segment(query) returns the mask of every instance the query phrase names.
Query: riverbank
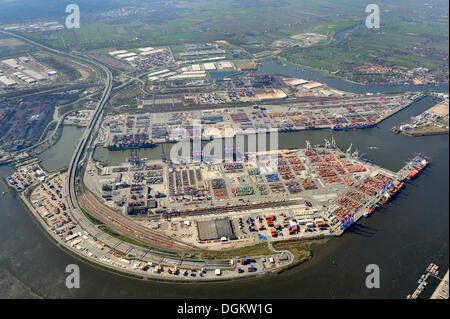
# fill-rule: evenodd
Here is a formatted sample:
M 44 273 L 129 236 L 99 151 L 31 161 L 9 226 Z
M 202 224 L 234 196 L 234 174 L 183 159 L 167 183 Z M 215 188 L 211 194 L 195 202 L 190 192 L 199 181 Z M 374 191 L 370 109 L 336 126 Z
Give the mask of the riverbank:
M 29 290 L 45 298 L 184 298 L 188 295 L 192 298 L 296 298 L 336 298 L 343 295 L 352 298 L 403 298 L 415 288 L 417 279 L 431 259 L 445 270 L 448 265 L 448 137 L 442 135 L 419 137 L 412 139 L 401 134 L 393 135 L 390 130 L 392 126 L 422 112 L 432 105 L 430 98 L 426 98 L 381 123 L 375 128 L 351 131 L 340 131 L 322 130 L 280 134 L 280 148 L 302 148 L 306 139 L 315 144 L 323 143 L 323 138 L 334 136 L 339 146 L 345 149 L 351 143 L 362 151 L 367 152 L 366 156 L 378 164 L 395 171 L 402 166 L 405 158 L 420 150 L 433 158 L 433 164 L 415 183 L 406 183 L 405 188 L 395 201 L 378 210 L 371 218 L 362 220 L 340 238 L 328 241 L 326 245 L 313 245 L 313 258 L 299 267 L 295 267 L 276 276 L 258 277 L 249 277 L 245 280 L 219 282 L 206 284 L 190 282 L 181 285 L 174 282 L 150 280 L 137 280 L 107 271 L 81 261 L 71 254 L 65 253 L 50 241 L 36 225 L 34 218 L 20 203 L 15 195 L 8 191 L 0 199 L 0 266 L 21 283 L 11 286 L 1 281 L 0 288 L 4 294 L 17 297 Z M 364 283 L 366 265 L 376 262 L 383 271 L 381 289 L 367 289 Z M 81 280 L 81 289 L 67 289 L 65 267 L 69 264 L 76 264 L 80 266 Z M 105 161 L 121 163 L 130 152 L 107 152 L 101 156 Z M 57 162 L 44 160 L 45 166 L 57 165 L 49 171 L 68 164 L 69 159 L 60 156 Z M 153 150 L 140 155 L 156 159 L 160 158 L 160 150 Z M 13 166 L 0 166 L 1 177 L 11 174 Z M 69 153 L 71 146 L 67 145 L 59 153 Z M 65 131 L 63 135 L 71 135 L 73 131 Z M 73 135 L 69 140 L 77 140 Z M 376 145 L 378 149 L 368 149 Z
M 107 231 L 84 217 L 75 214 L 66 200 L 66 190 L 61 186 L 66 178 L 65 173 L 44 177 L 45 183 L 52 190 L 55 186 L 60 199 L 57 203 L 64 210 L 62 224 L 57 221 L 57 217 L 53 218 L 52 210 L 48 207 L 50 200 L 57 200 L 52 191 L 47 190 L 43 182 L 36 182 L 20 194 L 21 198 L 50 234 L 67 249 L 103 266 L 107 264 L 112 270 L 146 278 L 193 280 L 200 269 L 200 276 L 209 281 L 241 278 L 254 273 L 275 273 L 308 260 L 312 254 L 301 243 L 294 241 L 279 241 L 272 245 L 271 241 L 275 239 L 268 240 L 271 253 L 252 250 L 252 246 L 238 250 L 223 251 L 220 260 L 196 260 L 158 254 L 148 249 L 124 241 L 125 237 L 120 237 L 115 232 Z M 371 190 L 367 192 L 369 188 L 381 189 L 380 183 L 385 184 L 387 179 L 396 186 L 402 182 L 406 175 L 389 171 L 370 164 L 363 164 L 364 168 L 364 182 L 346 190 L 346 195 L 352 197 L 350 201 L 340 193 L 339 197 L 331 202 L 330 207 L 318 212 L 323 224 L 326 215 L 326 224 L 330 231 L 321 228 L 310 230 L 307 221 L 305 227 L 297 226 L 298 234 L 289 233 L 297 238 L 312 238 L 330 236 L 340 236 L 353 222 L 357 222 L 366 212 L 369 206 L 360 204 L 369 201 L 387 203 L 382 200 L 386 194 Z M 168 234 L 154 231 L 136 224 L 110 210 L 105 212 L 101 206 L 85 207 L 86 203 L 92 203 L 88 197 L 80 196 L 81 205 L 97 219 L 113 227 L 120 232 L 127 232 L 127 237 L 131 234 L 137 234 L 153 243 L 169 243 Z M 242 253 L 250 257 L 240 265 L 250 265 L 247 272 L 237 267 L 233 260 L 241 258 Z M 343 158 L 338 155 L 345 153 L 327 146 L 326 152 L 335 158 Z M 275 215 L 276 211 L 269 211 L 267 206 L 262 213 Z M 316 151 L 312 149 L 304 153 L 312 156 Z M 175 250 L 175 245 L 186 244 L 185 242 L 171 243 Z M 259 211 L 246 212 L 254 217 Z M 358 193 L 357 189 L 363 190 L 366 195 Z M 285 211 L 285 218 L 293 212 Z M 347 168 L 353 164 L 343 163 Z M 401 187 L 390 193 L 394 195 Z M 206 271 L 215 270 L 214 275 Z M 351 215 L 347 224 L 347 214 Z M 277 237 L 272 230 L 272 237 Z M 163 267 L 168 267 L 166 274 Z M 279 251 L 273 247 L 284 249 Z M 178 276 L 182 272 L 184 277 Z M 59 207 L 56 214 L 60 213 Z M 187 217 L 182 217 L 181 222 Z
M 76 235 L 69 236 L 65 238 L 55 233 L 55 228 L 48 225 L 38 212 L 25 193 L 32 193 L 32 188 L 17 196 L 39 224 L 41 228 L 52 240 L 57 246 L 85 261 L 113 272 L 138 279 L 151 280 L 183 281 L 192 282 L 202 281 L 211 282 L 216 281 L 244 279 L 258 275 L 266 275 L 270 273 L 276 273 L 280 269 L 292 264 L 294 258 L 287 258 L 285 262 L 278 261 L 278 252 L 251 257 L 255 259 L 264 258 L 272 258 L 277 260 L 276 265 L 274 264 L 267 268 L 262 265 L 258 266 L 258 271 L 254 273 L 250 272 L 236 272 L 236 265 L 230 261 L 235 259 L 229 259 L 229 267 L 218 266 L 204 266 L 200 259 L 197 266 L 191 264 L 185 269 L 183 258 L 179 259 L 177 263 L 169 262 L 168 264 L 169 259 L 159 256 L 159 263 L 142 261 L 144 256 L 132 258 L 127 256 L 132 254 L 130 250 L 127 255 L 117 255 L 119 247 L 111 247 L 105 244 L 106 240 L 103 238 L 101 243 L 97 238 L 100 234 L 93 235 L 82 229 L 75 228 L 72 232 Z M 102 244 L 100 250 L 92 249 L 100 243 Z M 221 269 L 220 276 L 212 271 L 217 269 Z M 145 265 L 151 265 L 146 267 L 148 271 L 141 271 Z M 148 251 L 146 259 L 152 254 Z M 191 272 L 189 276 L 185 275 L 187 271 Z M 163 269 L 167 267 L 167 272 Z M 35 185 L 34 188 L 40 187 Z M 90 247 L 88 243 L 92 244 Z
M 413 84 L 409 85 L 364 85 L 337 78 L 334 74 L 330 77 L 325 76 L 318 70 L 309 69 L 302 66 L 301 69 L 290 63 L 283 67 L 280 63 L 270 60 L 260 61 L 257 72 L 260 73 L 266 73 L 272 75 L 280 75 L 290 77 L 301 78 L 310 81 L 315 81 L 321 83 L 325 83 L 332 88 L 357 94 L 399 92 L 423 92 L 427 91 L 448 92 L 448 84 L 438 85 L 417 85 Z
M 421 136 L 431 135 L 448 134 L 449 130 L 449 101 L 445 101 L 436 104 L 420 114 L 414 117 L 412 117 L 398 126 L 394 126 L 391 130 L 395 133 L 401 133 L 405 135 L 414 137 Z

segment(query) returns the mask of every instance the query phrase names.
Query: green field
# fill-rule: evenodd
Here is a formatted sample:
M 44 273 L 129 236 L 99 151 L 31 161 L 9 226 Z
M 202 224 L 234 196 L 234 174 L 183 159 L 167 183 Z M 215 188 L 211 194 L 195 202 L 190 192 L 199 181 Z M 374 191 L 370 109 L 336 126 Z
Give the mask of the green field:
M 274 253 L 268 248 L 267 243 L 262 243 L 251 246 L 237 249 L 228 250 L 212 251 L 206 251 L 202 252 L 202 259 L 232 259 L 236 257 L 251 257 L 255 256 L 270 255 Z
M 70 81 L 73 81 L 77 79 L 81 76 L 80 72 L 74 68 L 68 65 L 53 57 L 43 57 L 39 59 L 42 61 L 42 62 L 50 67 L 55 69 L 67 75 Z
M 4 59 L 28 54 L 29 53 L 37 51 L 37 48 L 31 46 L 23 42 L 5 35 L 0 34 L 0 59 Z
M 308 2 L 293 0 L 232 0 L 228 1 L 214 0 L 173 1 L 171 2 L 156 1 L 148 5 L 148 11 L 138 18 L 102 19 L 89 18 L 79 29 L 29 33 L 33 38 L 58 48 L 83 52 L 99 49 L 129 49 L 146 46 L 169 45 L 175 54 L 184 51 L 183 43 L 225 40 L 234 46 L 244 49 L 243 56 L 273 49 L 269 46 L 273 41 L 293 36 L 300 33 L 311 32 L 326 35 L 326 38 L 308 48 L 295 48 L 283 49 L 279 56 L 292 63 L 327 73 L 350 70 L 354 67 L 368 62 L 408 68 L 423 67 L 433 69 L 445 67 L 448 62 L 448 4 L 437 4 L 425 9 L 423 2 L 413 0 L 407 7 L 401 0 L 382 0 L 378 2 L 382 12 L 381 29 L 359 29 L 352 32 L 340 44 L 331 47 L 327 45 L 338 31 L 363 23 L 368 15 L 365 11 L 366 4 L 349 0 L 317 0 Z M 414 47 L 433 49 L 435 51 L 422 56 L 414 55 L 409 52 Z M 422 23 L 431 21 L 436 24 L 430 25 Z
M 293 253 L 294 257 L 293 265 L 299 264 L 304 261 L 311 256 L 312 252 L 311 247 L 310 249 L 311 242 L 306 240 L 289 240 L 285 241 L 275 242 L 272 246 L 277 250 L 288 250 Z
M 339 45 L 320 48 L 290 49 L 284 51 L 281 55 L 289 61 L 301 65 L 330 72 L 351 68 L 368 62 L 379 63 L 391 66 L 404 67 L 411 69 L 419 66 L 433 69 L 445 66 L 446 62 L 439 55 L 428 54 L 424 56 L 416 56 L 411 54 L 412 47 L 430 48 L 436 50 L 443 55 L 448 55 L 448 26 L 430 26 L 418 24 L 386 24 L 377 29 L 361 28 L 350 33 Z
M 183 42 L 210 41 L 222 39 L 229 40 L 233 43 L 242 43 L 246 36 L 252 36 L 263 41 L 272 40 L 310 30 L 316 26 L 337 25 L 349 20 L 355 20 L 355 16 L 345 12 L 354 12 L 361 16 L 365 15 L 363 5 L 344 0 L 332 1 L 319 0 L 306 3 L 295 0 L 282 0 L 278 1 L 262 0 L 236 0 L 232 1 L 210 0 L 193 0 L 191 1 L 177 1 L 164 7 L 158 12 L 158 4 L 154 4 L 155 14 L 149 12 L 149 17 L 127 21 L 121 20 L 114 23 L 97 20 L 86 22 L 78 29 L 31 33 L 33 38 L 59 48 L 75 49 L 79 50 L 104 48 L 108 47 L 125 48 L 153 45 L 178 45 Z

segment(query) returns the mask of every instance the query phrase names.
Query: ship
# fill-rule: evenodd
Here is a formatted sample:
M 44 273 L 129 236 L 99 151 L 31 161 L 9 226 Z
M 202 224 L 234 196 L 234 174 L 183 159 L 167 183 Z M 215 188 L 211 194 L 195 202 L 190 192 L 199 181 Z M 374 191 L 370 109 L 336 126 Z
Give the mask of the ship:
M 213 140 L 213 137 L 212 136 L 202 135 L 201 140 L 202 141 L 209 141 Z
M 109 144 L 107 148 L 108 148 L 109 151 L 115 151 L 131 149 L 149 148 L 153 148 L 157 146 L 159 144 L 155 144 L 152 142 L 147 142 L 145 143 L 135 143 L 121 144 L 123 143 L 115 144 Z
M 306 127 L 305 125 L 305 129 L 310 130 L 318 130 L 322 128 L 318 127 L 314 126 L 316 125 L 307 125 Z
M 367 123 L 369 124 L 353 125 L 332 125 L 331 128 L 333 130 L 338 130 L 336 131 L 343 130 L 362 129 L 366 128 L 370 128 L 375 126 L 375 124 L 373 123 Z
M 147 133 L 139 133 L 135 134 L 114 135 L 112 141 L 107 145 L 108 150 L 113 151 L 131 149 L 148 148 L 152 148 L 158 145 L 152 142 Z
M 429 163 L 424 157 L 423 159 L 423 154 L 420 154 L 420 155 L 414 158 L 411 162 L 412 163 L 416 163 L 416 164 L 406 177 L 410 180 L 413 179 L 425 168 L 429 165 Z
M 421 93 L 419 93 L 417 94 L 412 96 L 411 99 L 414 101 L 412 102 L 416 102 L 422 99 L 422 98 L 426 97 L 426 95 Z
M 381 204 L 386 204 L 389 200 L 391 196 L 390 196 L 388 192 L 386 192 L 381 198 L 379 201 Z
M 390 196 L 391 197 L 395 196 L 403 187 L 404 186 L 404 182 L 398 182 L 396 185 L 391 188 L 388 192 Z
M 368 217 L 373 214 L 373 213 L 377 206 L 376 205 L 369 207 L 363 214 L 363 216 L 367 218 Z
M 164 162 L 166 162 L 166 156 L 163 144 L 161 144 L 161 160 Z
M 281 132 L 294 132 L 298 130 L 296 129 L 291 125 L 286 125 L 288 126 L 284 126 L 277 129 Z

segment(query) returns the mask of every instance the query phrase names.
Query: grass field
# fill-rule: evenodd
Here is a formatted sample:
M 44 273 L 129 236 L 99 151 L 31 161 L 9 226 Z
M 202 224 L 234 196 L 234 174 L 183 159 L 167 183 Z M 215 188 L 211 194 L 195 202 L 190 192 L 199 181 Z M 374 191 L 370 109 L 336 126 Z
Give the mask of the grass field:
M 53 57 L 43 57 L 39 59 L 45 64 L 52 68 L 65 74 L 66 74 L 70 81 L 73 81 L 77 79 L 81 76 L 80 72 L 74 68 L 68 65 Z
M 273 253 L 269 248 L 266 242 L 264 243 L 258 244 L 251 246 L 237 249 L 214 251 L 206 251 L 202 252 L 202 258 L 207 259 L 232 259 L 236 257 L 248 257 L 255 256 L 272 255 Z M 275 250 L 288 250 L 292 252 L 294 256 L 294 265 L 302 262 L 311 255 L 310 241 L 302 240 L 288 240 L 284 241 L 275 242 L 272 244 Z
M 291 49 L 283 52 L 282 56 L 293 63 L 331 72 L 347 69 L 367 62 L 382 63 L 387 65 L 412 69 L 420 66 L 432 69 L 444 66 L 448 61 L 443 60 L 440 54 L 448 56 L 448 27 L 442 26 L 432 26 L 412 24 L 388 24 L 377 30 L 373 29 L 361 28 L 350 33 L 339 45 L 320 48 Z M 413 47 L 429 48 L 439 51 L 422 56 L 410 54 Z
M 380 29 L 358 29 L 349 34 L 344 41 L 335 46 L 326 46 L 338 31 L 363 23 L 367 15 L 365 8 L 366 4 L 349 0 L 317 0 L 308 2 L 293 0 L 232 0 L 228 1 L 214 0 L 182 0 L 169 3 L 158 1 L 148 5 L 149 10 L 138 18 L 104 19 L 89 19 L 78 29 L 30 33 L 32 37 L 56 47 L 68 50 L 86 51 L 105 48 L 128 49 L 146 46 L 170 45 L 174 55 L 184 50 L 184 43 L 223 40 L 252 54 L 267 51 L 273 41 L 303 33 L 318 33 L 327 37 L 309 48 L 283 49 L 280 56 L 295 64 L 330 73 L 349 69 L 367 62 L 378 63 L 408 68 L 421 67 L 432 69 L 438 68 L 448 63 L 448 18 L 445 14 L 448 10 L 448 5 L 439 4 L 425 10 L 422 2 L 413 0 L 406 8 L 401 0 L 380 0 L 378 4 L 382 9 L 382 24 Z M 428 53 L 423 56 L 410 54 L 412 47 L 434 49 L 434 53 Z M 406 23 L 401 21 L 414 21 L 414 23 Z
M 103 225 L 103 222 L 102 222 L 94 217 L 88 213 L 83 209 L 82 210 L 84 214 L 88 219 L 89 221 L 95 225 Z
M 273 247 L 277 250 L 288 250 L 292 252 L 294 256 L 294 265 L 302 262 L 311 256 L 312 252 L 310 246 L 310 241 L 304 240 L 289 240 L 287 241 L 281 241 L 273 243 Z
M 238 43 L 247 36 L 252 36 L 266 40 L 287 36 L 310 30 L 312 26 L 336 23 L 349 16 L 346 12 L 363 12 L 363 5 L 344 0 L 318 0 L 307 3 L 295 0 L 282 0 L 278 1 L 256 0 L 223 1 L 219 0 L 192 0 L 190 1 L 177 1 L 170 4 L 154 3 L 150 6 L 147 17 L 136 19 L 120 19 L 116 22 L 93 19 L 82 23 L 81 28 L 77 29 L 32 33 L 31 37 L 59 48 L 76 49 L 93 49 L 107 47 L 129 48 L 134 47 L 163 44 L 178 45 L 183 42 L 202 41 L 211 41 L 223 39 L 230 39 Z M 337 19 L 336 14 L 341 14 Z
M 264 255 L 269 255 L 274 253 L 268 248 L 267 242 L 255 245 L 238 249 L 227 250 L 213 251 L 206 251 L 202 252 L 202 259 L 232 259 L 235 257 L 246 257 Z
M 12 57 L 16 57 L 21 55 L 25 55 L 29 53 L 37 51 L 37 48 L 31 46 L 25 43 L 14 38 L 9 37 L 5 35 L 0 34 L 0 59 L 4 59 Z

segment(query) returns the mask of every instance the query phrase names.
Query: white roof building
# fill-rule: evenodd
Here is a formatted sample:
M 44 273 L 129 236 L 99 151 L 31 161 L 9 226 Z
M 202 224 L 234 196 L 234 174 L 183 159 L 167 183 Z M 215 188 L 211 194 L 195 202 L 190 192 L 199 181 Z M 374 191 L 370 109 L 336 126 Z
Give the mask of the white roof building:
M 209 71 L 210 70 L 216 70 L 216 67 L 214 63 L 205 63 L 203 66 L 205 70 Z

